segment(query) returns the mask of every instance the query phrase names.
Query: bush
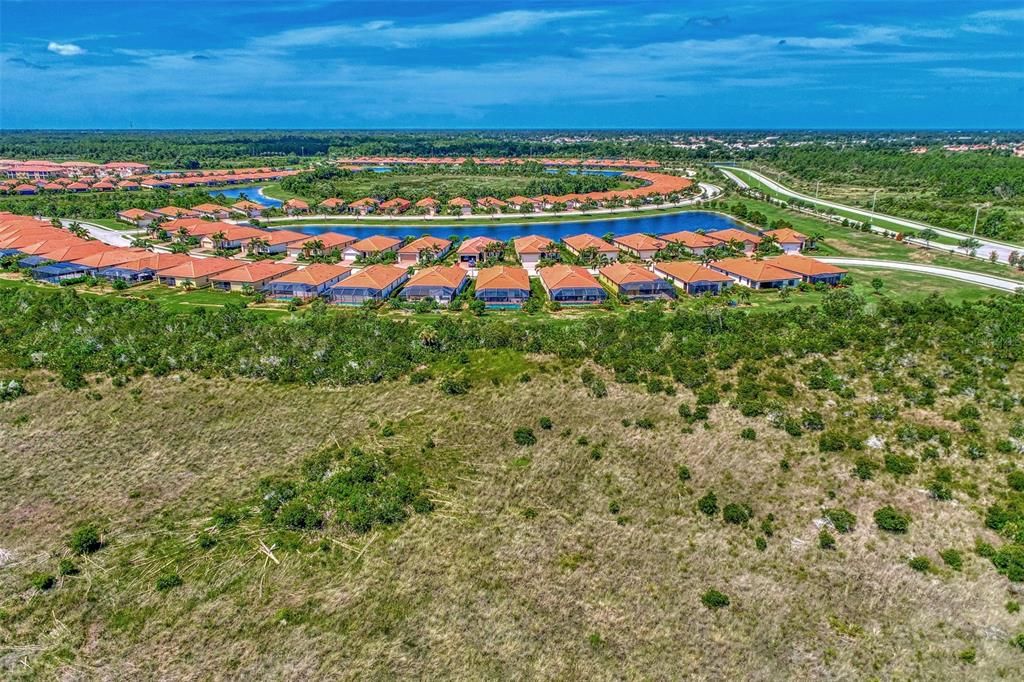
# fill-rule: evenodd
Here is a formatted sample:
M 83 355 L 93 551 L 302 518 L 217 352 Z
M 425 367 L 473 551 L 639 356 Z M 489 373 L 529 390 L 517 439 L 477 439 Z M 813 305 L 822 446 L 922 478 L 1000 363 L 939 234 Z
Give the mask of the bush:
M 1024 545 L 1012 543 L 1009 543 L 1001 547 L 991 555 L 991 560 L 998 571 L 1014 582 L 1019 582 L 1024 581 Z
M 766 551 L 767 547 L 767 539 L 763 536 L 757 536 L 755 539 L 755 546 L 758 551 Z
M 104 545 L 99 529 L 94 524 L 83 524 L 74 529 L 68 540 L 68 546 L 75 553 L 80 555 L 93 553 L 101 549 Z
M 940 556 L 945 564 L 955 571 L 960 571 L 963 566 L 963 556 L 958 550 L 952 548 L 940 551 Z
M 926 557 L 922 556 L 916 556 L 908 561 L 909 568 L 919 572 L 930 572 L 932 569 L 931 561 Z
M 42 573 L 33 573 L 30 577 L 30 582 L 31 586 L 41 591 L 46 591 L 54 587 L 56 583 L 56 578 L 52 574 Z
M 1015 600 L 1010 600 L 1005 603 L 1005 608 L 1008 613 L 1014 614 L 1020 612 L 1021 608 L 1020 603 Z
M 825 509 L 824 514 L 825 518 L 828 519 L 837 532 L 843 534 L 848 533 L 853 531 L 856 525 L 856 515 L 843 508 L 836 508 L 832 509 Z
M 469 382 L 465 377 L 461 376 L 450 375 L 442 378 L 439 383 L 439 387 L 444 394 L 453 395 L 463 395 L 469 392 Z
M 1024 471 L 1014 470 L 1007 475 L 1007 484 L 1012 489 L 1019 492 L 1024 492 Z
M 525 446 L 529 446 L 534 445 L 537 441 L 532 429 L 527 427 L 518 427 L 514 433 L 514 440 L 518 445 Z
M 717 514 L 718 510 L 717 497 L 713 491 L 710 491 L 698 501 L 698 508 L 705 514 L 709 516 L 713 516 Z
M 63 576 L 75 575 L 78 574 L 79 570 L 74 561 L 69 558 L 62 558 L 58 565 L 58 573 Z
M 176 573 L 166 573 L 160 576 L 159 576 L 155 584 L 156 589 L 161 592 L 165 592 L 182 585 L 184 580 Z
M 547 417 L 541 417 L 539 421 L 539 425 L 541 429 L 546 430 L 551 430 L 553 427 L 553 423 L 551 419 Z
M 756 432 L 754 428 L 743 428 L 740 434 L 741 438 L 747 440 L 751 441 L 756 440 Z
M 677 476 L 680 482 L 685 482 L 691 480 L 691 473 L 689 469 L 686 465 L 680 465 L 677 469 Z
M 885 506 L 875 511 L 874 515 L 874 519 L 878 528 L 884 531 L 900 534 L 907 532 L 911 521 L 910 515 L 904 512 L 898 510 L 891 506 Z
M 723 509 L 723 517 L 726 522 L 732 524 L 743 524 L 749 521 L 753 515 L 753 511 L 749 505 L 738 503 L 729 503 Z
M 891 454 L 886 454 L 884 457 L 885 470 L 897 476 L 908 475 L 915 473 L 916 469 L 916 461 L 912 457 L 903 455 Z
M 854 473 L 860 480 L 869 480 L 874 477 L 874 473 L 878 468 L 878 463 L 867 457 L 859 457 L 855 460 Z
M 727 595 L 715 589 L 708 589 L 701 597 L 701 603 L 709 609 L 714 610 L 726 607 L 730 605 L 730 601 Z
M 822 452 L 840 452 L 846 449 L 847 445 L 845 441 L 841 435 L 832 431 L 823 431 L 819 439 L 819 450 Z
M 820 532 L 818 537 L 819 541 L 819 547 L 824 550 L 831 550 L 835 548 L 836 543 L 835 538 L 828 530 L 823 528 Z
M 646 430 L 652 430 L 655 425 L 653 420 L 649 418 L 644 417 L 636 420 L 635 425 L 639 428 Z
M 321 527 L 323 522 L 321 515 L 302 500 L 295 499 L 284 504 L 278 512 L 276 520 L 279 525 L 294 530 L 310 530 Z

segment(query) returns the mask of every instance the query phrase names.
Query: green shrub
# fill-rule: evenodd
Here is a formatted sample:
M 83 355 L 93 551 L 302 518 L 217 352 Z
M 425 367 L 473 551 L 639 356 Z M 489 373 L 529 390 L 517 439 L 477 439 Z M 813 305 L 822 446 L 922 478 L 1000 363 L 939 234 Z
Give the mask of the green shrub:
M 1008 613 L 1014 614 L 1020 612 L 1021 608 L 1020 603 L 1015 600 L 1010 600 L 1005 603 L 1005 608 Z
M 742 503 L 729 503 L 724 506 L 723 511 L 723 517 L 726 522 L 732 524 L 743 524 L 749 521 L 753 515 L 753 511 L 750 506 Z
M 1014 582 L 1019 582 L 1024 581 L 1024 545 L 1012 543 L 1008 543 L 997 550 L 991 555 L 991 560 L 998 571 Z
M 948 483 L 938 479 L 933 479 L 929 484 L 928 488 L 930 496 L 934 499 L 940 501 L 947 501 L 953 499 L 953 492 Z
M 774 514 L 768 514 L 762 521 L 760 527 L 763 534 L 767 537 L 773 537 L 775 528 L 774 523 Z
M 824 420 L 820 412 L 804 410 L 801 416 L 801 424 L 802 428 L 811 431 L 823 431 L 825 428 Z
M 856 524 L 856 515 L 843 508 L 835 508 L 831 509 L 825 509 L 824 514 L 825 518 L 829 520 L 833 527 L 840 533 L 848 533 L 854 531 Z
M 680 482 L 685 482 L 691 480 L 691 473 L 689 469 L 686 465 L 679 465 L 677 468 L 677 476 Z
M 446 394 L 451 395 L 463 395 L 468 393 L 470 386 L 468 380 L 464 377 L 460 375 L 449 375 L 442 378 L 439 383 L 440 390 Z
M 756 431 L 752 428 L 749 427 L 742 429 L 740 435 L 742 439 L 749 440 L 751 441 L 756 440 Z
M 960 551 L 953 548 L 949 548 L 940 552 L 939 554 L 945 564 L 952 569 L 959 572 L 963 566 L 963 557 Z
M 1013 645 L 1022 650 L 1024 650 L 1024 633 L 1020 633 L 1011 641 Z
M 650 430 L 654 429 L 655 425 L 653 420 L 646 417 L 644 417 L 636 420 L 635 425 L 639 428 L 646 430 Z
M 714 610 L 726 607 L 730 605 L 730 601 L 727 595 L 715 589 L 708 589 L 701 597 L 701 603 L 709 609 Z
M 767 539 L 763 536 L 757 536 L 755 539 L 755 546 L 758 551 L 765 551 L 767 548 Z
M 161 592 L 165 592 L 180 586 L 183 584 L 183 579 L 176 573 L 164 573 L 157 578 L 155 585 L 156 589 Z
M 835 548 L 836 543 L 835 538 L 827 529 L 823 528 L 820 532 L 818 537 L 819 543 L 819 547 L 824 550 L 831 550 Z
M 899 534 L 906 533 L 909 528 L 911 521 L 910 515 L 895 508 L 887 505 L 875 511 L 874 515 L 874 519 L 878 528 L 885 531 Z
M 931 561 L 926 557 L 922 556 L 916 556 L 908 561 L 909 568 L 919 572 L 930 572 L 932 569 Z
M 686 403 L 681 403 L 678 407 L 677 411 L 680 417 L 687 420 L 691 418 L 693 413 L 691 407 Z
M 854 469 L 854 474 L 861 480 L 871 480 L 874 476 L 874 472 L 879 468 L 877 463 L 873 460 L 867 457 L 859 457 L 855 460 Z
M 541 429 L 546 430 L 551 430 L 553 427 L 553 423 L 551 419 L 547 417 L 541 417 L 539 421 L 539 425 Z
M 299 499 L 293 499 L 282 505 L 277 515 L 276 521 L 280 526 L 295 530 L 311 530 L 322 527 L 323 520 L 320 514 L 304 501 Z
M 884 463 L 886 471 L 896 476 L 909 475 L 915 473 L 916 469 L 916 462 L 913 457 L 903 455 L 891 454 L 884 455 Z
M 713 491 L 709 491 L 708 493 L 698 500 L 698 508 L 705 514 L 709 516 L 717 515 L 718 509 L 717 497 Z
M 75 528 L 72 532 L 68 540 L 68 546 L 75 553 L 80 555 L 93 553 L 101 549 L 104 545 L 100 531 L 94 524 L 82 524 Z
M 30 582 L 31 586 L 41 591 L 46 591 L 54 587 L 56 583 L 56 578 L 52 574 L 37 572 L 39 573 L 33 573 L 30 577 Z
M 514 432 L 513 438 L 516 444 L 523 446 L 530 446 L 535 444 L 537 440 L 532 429 L 528 427 L 519 427 Z
M 64 576 L 75 575 L 79 573 L 79 569 L 72 559 L 68 558 L 64 558 L 59 561 L 58 570 L 59 575 Z
M 976 663 L 976 650 L 974 647 L 970 647 L 965 649 L 958 654 L 959 660 L 965 663 L 972 665 Z
M 1007 475 L 1007 483 L 1010 488 L 1016 491 L 1020 492 L 1024 491 L 1024 471 L 1014 470 Z
M 617 500 L 613 500 L 609 502 L 608 509 L 611 514 L 616 515 L 621 512 L 621 505 Z
M 843 437 L 835 431 L 824 431 L 819 438 L 819 450 L 822 452 L 840 452 L 846 449 L 847 445 Z

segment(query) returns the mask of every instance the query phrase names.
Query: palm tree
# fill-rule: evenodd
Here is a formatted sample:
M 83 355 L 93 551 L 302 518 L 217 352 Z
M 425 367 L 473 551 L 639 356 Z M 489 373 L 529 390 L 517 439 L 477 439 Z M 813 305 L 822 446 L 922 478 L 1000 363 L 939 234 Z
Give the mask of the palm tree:
M 304 257 L 309 258 L 312 254 L 317 253 L 317 254 L 322 253 L 324 246 L 323 240 L 317 239 L 313 239 L 303 243 L 303 253 Z
M 248 245 L 248 249 L 250 253 L 265 253 L 264 249 L 268 249 L 270 245 L 269 239 L 258 237 L 256 237 L 249 240 Z
M 217 231 L 211 235 L 211 239 L 213 242 L 216 248 L 221 248 L 223 243 L 226 238 L 226 234 L 222 231 Z

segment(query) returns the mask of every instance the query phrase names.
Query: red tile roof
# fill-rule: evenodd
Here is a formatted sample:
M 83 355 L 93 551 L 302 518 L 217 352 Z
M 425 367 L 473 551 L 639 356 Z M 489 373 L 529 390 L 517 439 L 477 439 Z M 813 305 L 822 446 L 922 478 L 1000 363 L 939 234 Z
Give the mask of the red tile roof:
M 410 200 L 400 197 L 396 197 L 380 203 L 380 208 L 387 210 L 392 208 L 401 209 L 408 208 L 411 204 Z
M 588 248 L 594 248 L 600 253 L 618 253 L 617 247 L 600 238 L 588 233 L 563 238 L 563 242 L 573 250 L 579 252 Z
M 402 254 L 417 254 L 421 251 L 428 249 L 433 249 L 438 252 L 445 250 L 451 246 L 451 241 L 429 235 L 425 235 L 401 247 L 398 252 Z
M 641 265 L 634 263 L 616 263 L 603 267 L 599 270 L 600 274 L 612 282 L 619 285 L 628 283 L 657 281 L 660 278 L 652 272 Z
M 373 253 L 387 250 L 401 243 L 400 239 L 381 235 L 373 235 L 353 243 L 348 247 L 357 251 L 367 253 Z
M 552 239 L 536 235 L 529 235 L 517 238 L 513 241 L 515 249 L 518 254 L 538 254 L 551 252 L 557 250 Z
M 384 264 L 376 264 L 363 269 L 347 278 L 337 285 L 343 287 L 384 289 L 405 275 L 406 269 Z
M 309 207 L 308 203 L 304 201 L 297 198 L 291 198 L 284 202 L 284 208 L 291 208 L 303 210 L 308 209 Z
M 322 201 L 317 205 L 330 208 L 338 208 L 344 206 L 345 202 L 341 199 L 337 198 L 329 198 Z
M 463 197 L 457 197 L 448 201 L 448 206 L 465 207 L 471 207 L 472 203 L 467 199 Z
M 763 233 L 763 236 L 773 236 L 779 244 L 802 244 L 807 240 L 806 236 L 796 231 L 789 228 L 781 228 L 774 230 L 770 230 Z
M 475 287 L 476 291 L 491 289 L 502 289 L 506 288 L 530 290 L 529 278 L 525 269 L 519 267 L 501 266 L 480 269 L 477 277 Z
M 635 233 L 614 238 L 615 243 L 624 247 L 634 249 L 638 251 L 660 250 L 666 246 L 666 241 L 641 233 Z
M 553 289 L 573 287 L 588 287 L 601 288 L 601 286 L 593 276 L 585 268 L 561 264 L 551 266 L 539 269 L 538 274 L 548 289 Z

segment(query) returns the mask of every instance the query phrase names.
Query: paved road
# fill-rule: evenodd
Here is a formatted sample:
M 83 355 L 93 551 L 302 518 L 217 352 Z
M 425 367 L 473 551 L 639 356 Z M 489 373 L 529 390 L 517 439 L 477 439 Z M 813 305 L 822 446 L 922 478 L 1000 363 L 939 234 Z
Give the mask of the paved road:
M 836 257 L 826 257 L 817 259 L 824 262 L 842 266 L 847 266 L 889 269 L 927 274 L 944 277 L 1004 291 L 1015 291 L 1024 287 L 1024 282 L 1011 280 L 984 274 L 944 267 L 913 263 L 883 260 Z
M 132 241 L 132 236 L 100 225 L 78 220 L 60 220 L 66 228 L 76 222 L 81 226 L 95 239 L 114 246 L 130 246 Z
M 759 172 L 737 167 L 718 168 L 733 181 L 739 183 L 742 188 L 748 185 L 736 175 L 745 175 L 758 181 L 777 193 L 812 203 L 817 205 L 847 212 L 866 218 L 884 221 L 916 231 L 930 228 L 940 235 L 960 240 L 970 236 L 960 232 L 933 226 L 919 222 L 812 197 L 793 190 L 782 185 Z M 1008 262 L 1011 251 L 1024 252 L 1024 246 L 1006 243 L 980 237 L 976 237 L 981 244 L 976 253 L 983 258 L 988 258 L 991 252 L 995 252 L 999 262 Z

